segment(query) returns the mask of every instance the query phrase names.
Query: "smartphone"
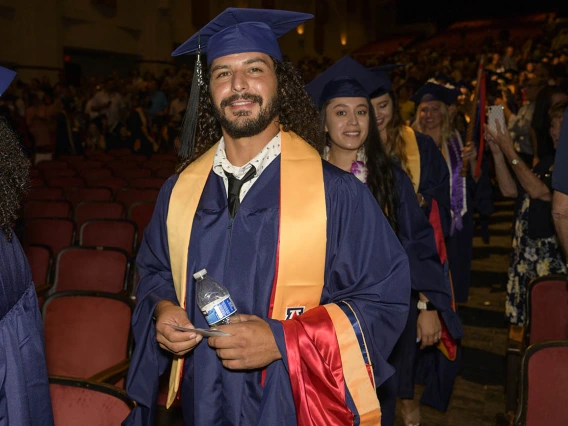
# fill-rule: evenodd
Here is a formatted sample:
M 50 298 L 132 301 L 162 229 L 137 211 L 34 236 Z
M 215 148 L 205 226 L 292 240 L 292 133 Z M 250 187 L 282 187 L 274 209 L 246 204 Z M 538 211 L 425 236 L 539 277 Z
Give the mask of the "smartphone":
M 493 106 L 489 106 L 487 116 L 487 125 L 493 132 L 497 132 L 496 120 L 499 123 L 501 129 L 501 132 L 505 132 L 507 129 L 504 112 L 504 107 L 497 105 Z

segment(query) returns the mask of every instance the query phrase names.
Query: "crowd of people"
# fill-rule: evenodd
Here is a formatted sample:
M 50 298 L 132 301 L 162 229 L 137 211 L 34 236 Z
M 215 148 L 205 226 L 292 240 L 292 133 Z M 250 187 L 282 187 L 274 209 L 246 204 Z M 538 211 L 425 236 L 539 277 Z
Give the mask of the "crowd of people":
M 533 278 L 567 271 L 552 219 L 552 175 L 561 126 L 568 104 L 568 51 L 549 28 L 539 39 L 487 41 L 464 52 L 409 47 L 364 65 L 347 56 L 335 63 L 328 59 L 303 58 L 296 68 L 285 62 L 269 25 L 260 25 L 244 11 L 239 32 L 229 22 L 202 32 L 208 70 L 201 92 L 200 114 L 193 120 L 185 118 L 193 74 L 189 67 L 167 68 L 161 76 L 134 71 L 127 77 L 115 75 L 71 84 L 63 72 L 55 84 L 48 80 L 16 81 L 0 97 L 0 111 L 19 136 L 29 157 L 45 153 L 53 158 L 126 148 L 139 155 L 197 151 L 201 158 L 184 157 L 177 176 L 164 184 L 138 255 L 140 277 L 132 331 L 136 342 L 126 390 L 138 404 L 125 424 L 139 424 L 152 417 L 159 378 L 168 362 L 167 351 L 175 355 L 170 403 L 180 386 L 186 417 L 197 424 L 265 424 L 309 424 L 310 410 L 340 399 L 338 411 L 320 409 L 319 421 L 341 418 L 380 419 L 385 426 L 394 424 L 396 401 L 400 398 L 405 425 L 419 425 L 421 403 L 446 411 L 458 369 L 463 334 L 458 305 L 468 302 L 476 216 L 481 226 L 493 211 L 494 191 L 516 200 L 505 317 L 512 327 L 525 325 L 527 286 Z M 196 333 L 175 330 L 165 323 L 186 327 L 209 327 L 189 296 L 195 285 L 190 276 L 205 264 L 211 275 L 228 286 L 243 322 L 219 326 L 232 337 L 210 337 L 207 346 Z M 302 280 L 290 268 L 291 264 L 303 274 L 321 278 L 322 286 L 301 296 L 287 292 Z M 481 98 L 487 107 L 499 107 L 504 120 L 480 126 L 487 113 L 478 107 Z M 193 36 L 173 54 L 196 54 L 198 41 Z M 352 368 L 343 358 L 355 348 L 359 364 Z M 309 15 L 286 12 L 295 25 L 309 19 Z M 373 397 L 359 395 L 353 383 L 373 390 Z M 338 329 L 354 330 L 349 348 Z M 415 383 L 427 384 L 420 401 L 414 395 Z M 298 219 L 288 205 L 303 209 L 304 217 Z M 337 330 L 338 340 L 331 344 L 324 336 Z M 342 367 L 349 399 L 345 395 L 343 378 L 335 382 Z M 250 45 L 227 50 L 242 43 L 243 31 Z M 303 246 L 304 259 L 290 248 Z M 201 238 L 217 245 L 194 243 Z M 281 18 L 275 10 L 272 24 Z M 309 404 L 300 396 L 310 394 Z

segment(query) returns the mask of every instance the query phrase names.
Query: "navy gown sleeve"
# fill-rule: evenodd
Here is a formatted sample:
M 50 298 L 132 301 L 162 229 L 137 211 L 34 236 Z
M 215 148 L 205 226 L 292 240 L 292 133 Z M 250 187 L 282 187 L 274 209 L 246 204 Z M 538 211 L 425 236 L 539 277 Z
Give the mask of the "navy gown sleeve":
M 380 386 L 394 371 L 386 362 L 406 323 L 410 296 L 410 279 L 408 259 L 398 239 L 376 201 L 367 187 L 350 174 L 345 174 L 329 184 L 328 199 L 328 250 L 326 262 L 325 288 L 329 293 L 332 302 L 347 301 L 353 306 L 362 324 L 363 332 L 370 343 L 371 358 L 374 368 L 376 386 Z
M 337 174 L 335 167 L 324 162 L 324 176 L 326 176 L 327 228 L 327 246 L 325 280 L 321 304 L 346 301 L 354 308 L 367 342 L 374 371 L 376 386 L 384 382 L 394 371 L 386 362 L 406 323 L 410 294 L 410 277 L 407 257 L 401 245 L 377 203 L 367 187 L 350 174 L 341 172 L 341 176 L 329 178 L 329 174 Z M 286 347 L 282 332 L 273 326 L 273 331 L 280 350 L 286 363 Z
M 430 300 L 427 293 L 444 293 L 445 305 L 449 306 L 451 302 L 451 296 L 444 288 L 443 284 L 445 280 L 442 267 L 436 245 L 433 228 L 420 207 L 416 198 L 412 184 L 408 176 L 400 168 L 394 167 L 399 198 L 399 205 L 397 215 L 399 229 L 398 236 L 409 260 L 412 290 L 419 292 L 424 292 Z
M 167 368 L 171 355 L 156 344 L 155 324 L 153 320 L 154 309 L 160 300 L 169 300 L 178 305 L 177 297 L 174 288 L 169 256 L 166 226 L 166 220 L 171 192 L 177 179 L 177 175 L 168 179 L 160 191 L 152 218 L 145 230 L 144 237 L 137 256 L 137 264 L 140 275 L 140 280 L 136 290 L 137 304 L 133 313 L 132 322 L 132 329 L 135 344 L 127 379 L 126 389 L 128 394 L 137 404 L 137 408 L 133 413 L 137 418 L 129 417 L 130 424 L 145 425 L 151 425 L 155 411 L 153 407 L 157 399 L 159 377 Z
M 0 426 L 24 425 L 29 426 L 53 426 L 54 422 L 53 418 L 45 355 L 43 325 L 30 268 L 22 248 L 15 234 L 11 242 L 6 239 L 4 234 L 0 229 Z
M 424 197 L 427 203 L 426 212 L 426 217 L 430 216 L 431 201 L 433 197 L 437 201 L 439 209 L 441 222 L 444 234 L 446 238 L 449 232 L 451 219 L 450 206 L 450 192 L 449 173 L 446 161 L 434 141 L 430 136 L 415 131 L 420 155 L 421 173 L 418 192 Z
M 326 179 L 327 225 L 327 246 L 325 280 L 321 304 L 347 302 L 353 307 L 358 318 L 369 349 L 375 380 L 377 387 L 393 374 L 394 370 L 386 361 L 404 328 L 408 314 L 410 295 L 410 277 L 408 259 L 398 239 L 368 188 L 349 173 L 340 172 L 342 176 Z M 285 364 L 287 364 L 286 343 L 280 326 L 271 321 L 271 327 Z M 339 170 L 324 162 L 324 176 L 328 175 L 331 169 Z

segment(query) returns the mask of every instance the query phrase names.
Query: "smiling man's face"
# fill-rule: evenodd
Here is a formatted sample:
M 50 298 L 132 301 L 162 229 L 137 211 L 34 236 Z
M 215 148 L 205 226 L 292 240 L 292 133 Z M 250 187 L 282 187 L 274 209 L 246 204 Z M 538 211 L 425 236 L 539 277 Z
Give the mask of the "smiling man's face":
M 248 52 L 230 55 L 215 59 L 211 64 L 210 79 L 210 92 L 214 107 L 216 118 L 228 135 L 234 138 L 251 137 L 263 131 L 278 115 L 279 105 L 277 97 L 277 80 L 273 60 L 266 54 L 255 52 Z

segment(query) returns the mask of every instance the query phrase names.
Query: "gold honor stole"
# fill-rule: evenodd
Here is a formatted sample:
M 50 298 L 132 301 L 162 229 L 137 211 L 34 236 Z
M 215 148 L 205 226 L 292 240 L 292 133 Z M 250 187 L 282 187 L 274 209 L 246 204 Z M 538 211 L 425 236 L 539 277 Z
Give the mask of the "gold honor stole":
M 294 132 L 286 132 L 281 130 L 280 222 L 275 284 L 269 316 L 273 319 L 284 320 L 292 313 L 303 312 L 319 306 L 323 289 L 326 251 L 327 220 L 326 203 L 321 156 Z M 167 232 L 171 267 L 174 285 L 179 304 L 185 309 L 187 277 L 188 250 L 194 217 L 206 182 L 211 171 L 218 143 L 181 172 L 171 194 L 167 219 Z M 334 305 L 326 305 L 334 323 L 342 360 L 350 356 L 356 348 L 359 353 L 357 362 L 345 363 L 343 367 L 347 385 L 357 384 L 358 389 L 351 391 L 357 409 L 363 408 L 363 414 L 370 409 L 369 399 L 375 399 L 372 409 L 380 411 L 378 400 L 357 342 L 357 337 L 346 315 Z M 168 409 L 174 401 L 178 392 L 183 366 L 183 358 L 174 357 L 171 371 L 167 404 Z M 364 403 L 359 403 L 358 398 L 363 398 Z
M 401 136 L 405 143 L 405 149 L 407 157 L 407 165 L 411 174 L 411 178 L 414 188 L 416 194 L 418 192 L 421 175 L 420 153 L 415 133 L 409 126 L 403 126 L 401 130 Z

